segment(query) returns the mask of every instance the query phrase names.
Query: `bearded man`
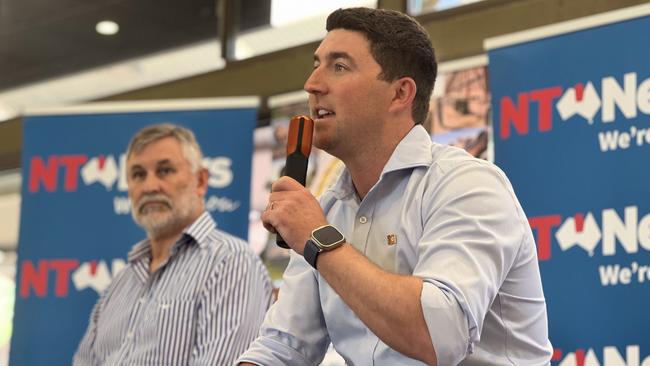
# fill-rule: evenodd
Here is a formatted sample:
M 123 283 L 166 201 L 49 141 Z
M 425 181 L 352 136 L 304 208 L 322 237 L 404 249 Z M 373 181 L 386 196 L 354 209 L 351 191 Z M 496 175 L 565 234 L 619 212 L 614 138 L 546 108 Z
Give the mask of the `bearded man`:
M 147 238 L 134 246 L 128 255 L 128 264 L 116 277 L 98 301 L 91 314 L 88 328 L 74 357 L 74 365 L 221 365 L 232 364 L 254 339 L 270 302 L 271 287 L 265 267 L 245 242 L 219 230 L 205 207 L 204 198 L 207 192 L 209 173 L 202 165 L 202 153 L 193 133 L 188 129 L 170 124 L 159 124 L 143 128 L 132 138 L 127 151 L 127 180 L 133 218 L 147 233 Z

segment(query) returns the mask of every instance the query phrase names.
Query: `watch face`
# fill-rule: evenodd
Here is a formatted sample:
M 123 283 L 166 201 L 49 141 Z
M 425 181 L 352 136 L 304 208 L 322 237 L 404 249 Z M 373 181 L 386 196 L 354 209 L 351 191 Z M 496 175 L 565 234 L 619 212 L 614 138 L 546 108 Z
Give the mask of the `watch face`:
M 325 226 L 313 232 L 313 237 L 320 243 L 322 247 L 326 248 L 330 246 L 336 245 L 343 241 L 344 239 L 343 235 L 335 228 L 332 226 Z

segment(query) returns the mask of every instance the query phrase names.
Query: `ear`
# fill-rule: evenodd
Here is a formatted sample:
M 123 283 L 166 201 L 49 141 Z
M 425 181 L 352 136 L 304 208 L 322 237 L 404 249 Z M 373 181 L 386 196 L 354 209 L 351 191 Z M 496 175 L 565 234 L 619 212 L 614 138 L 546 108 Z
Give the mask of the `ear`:
M 201 197 L 205 197 L 207 193 L 208 188 L 209 172 L 206 168 L 201 168 L 195 173 L 197 176 L 197 192 Z
M 393 88 L 394 92 L 393 97 L 389 111 L 394 112 L 403 112 L 405 109 L 410 115 L 414 99 L 417 91 L 417 87 L 415 81 L 410 77 L 403 77 L 393 82 Z

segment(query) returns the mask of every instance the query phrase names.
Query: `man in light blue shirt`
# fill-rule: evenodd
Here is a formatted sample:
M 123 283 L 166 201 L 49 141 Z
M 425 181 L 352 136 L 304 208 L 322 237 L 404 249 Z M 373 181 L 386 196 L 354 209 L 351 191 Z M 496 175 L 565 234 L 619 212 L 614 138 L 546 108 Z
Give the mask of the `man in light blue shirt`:
M 293 250 L 278 301 L 267 314 L 259 337 L 239 360 L 242 364 L 273 365 L 316 365 L 322 360 L 330 341 L 349 365 L 549 365 L 552 351 L 547 332 L 547 315 L 533 238 L 525 216 L 504 173 L 490 163 L 473 158 L 460 149 L 433 144 L 421 124 L 427 115 L 428 104 L 436 73 L 435 55 L 425 31 L 411 18 L 395 11 L 358 8 L 337 10 L 327 18 L 327 35 L 314 54 L 314 70 L 305 85 L 315 126 L 314 144 L 342 160 L 347 167 L 335 185 L 318 200 L 291 178 L 282 178 L 274 184 L 269 205 L 261 218 L 268 229 L 279 232 Z

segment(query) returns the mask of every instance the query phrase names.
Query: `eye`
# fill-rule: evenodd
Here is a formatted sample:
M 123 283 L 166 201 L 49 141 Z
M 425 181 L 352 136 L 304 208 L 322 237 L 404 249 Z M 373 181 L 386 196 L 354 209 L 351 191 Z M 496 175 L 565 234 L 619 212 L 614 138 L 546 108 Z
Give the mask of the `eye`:
M 170 174 L 174 172 L 175 171 L 173 168 L 169 167 L 160 167 L 159 169 L 158 167 L 157 174 L 159 176 L 165 176 Z
M 133 180 L 142 180 L 145 176 L 145 172 L 140 170 L 136 170 L 131 172 L 130 177 Z
M 339 63 L 335 63 L 334 66 L 334 70 L 337 72 L 343 71 L 348 69 L 347 68 L 344 64 Z

